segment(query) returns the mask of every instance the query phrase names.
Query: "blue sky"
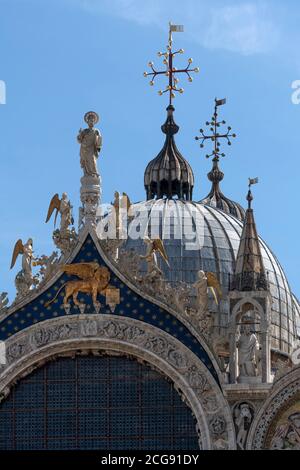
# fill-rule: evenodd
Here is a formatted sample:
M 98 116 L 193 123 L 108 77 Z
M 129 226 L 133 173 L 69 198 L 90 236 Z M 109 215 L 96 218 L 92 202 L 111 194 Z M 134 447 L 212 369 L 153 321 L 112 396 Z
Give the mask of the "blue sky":
M 198 200 L 207 194 L 210 186 L 206 176 L 211 167 L 194 139 L 197 131 L 211 115 L 214 96 L 229 99 L 223 115 L 239 135 L 222 163 L 225 179 L 222 185 L 223 193 L 244 205 L 248 176 L 259 176 L 261 183 L 255 189 L 255 209 L 259 231 L 282 263 L 294 292 L 300 296 L 298 243 L 300 227 L 298 211 L 300 120 L 300 107 L 291 103 L 291 83 L 300 78 L 299 30 L 300 4 L 295 0 L 245 1 L 229 0 L 54 0 L 0 0 L 0 79 L 6 83 L 6 105 L 0 105 L 1 224 L 0 245 L 0 291 L 14 292 L 14 278 L 20 265 L 9 273 L 10 258 L 15 241 L 19 238 L 33 237 L 35 253 L 48 255 L 53 249 L 51 237 L 53 225 L 44 223 L 49 202 L 54 193 L 66 191 L 72 200 L 76 217 L 79 204 L 79 182 L 81 174 L 76 136 L 85 112 L 92 109 L 99 113 L 103 144 L 100 165 L 103 182 L 103 201 L 111 202 L 115 190 L 127 192 L 134 201 L 144 200 L 143 173 L 147 162 L 156 156 L 164 141 L 159 127 L 165 120 L 166 97 L 159 97 L 157 92 L 161 85 L 151 89 L 143 75 L 149 60 L 160 63 L 156 53 L 167 44 L 168 21 L 185 25 L 185 33 L 175 35 L 176 46 L 186 49 L 185 58 L 192 57 L 201 70 L 192 84 L 181 82 L 186 92 L 175 100 L 176 120 L 181 128 L 177 138 L 178 147 L 194 168 L 196 183 L 194 198 Z

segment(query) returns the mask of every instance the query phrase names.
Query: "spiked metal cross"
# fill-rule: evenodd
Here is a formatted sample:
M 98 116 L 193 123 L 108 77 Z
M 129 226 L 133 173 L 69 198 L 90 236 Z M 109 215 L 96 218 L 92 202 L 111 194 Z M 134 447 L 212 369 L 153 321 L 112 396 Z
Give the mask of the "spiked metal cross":
M 168 77 L 168 84 L 165 90 L 159 91 L 159 95 L 163 95 L 165 93 L 169 93 L 169 103 L 171 106 L 172 101 L 175 97 L 175 92 L 182 93 L 184 92 L 183 88 L 178 88 L 178 84 L 179 80 L 177 77 L 178 74 L 183 73 L 187 75 L 189 81 L 192 82 L 193 80 L 191 73 L 195 72 L 195 73 L 199 72 L 199 67 L 191 68 L 191 65 L 193 62 L 192 58 L 188 59 L 188 64 L 186 68 L 182 69 L 178 69 L 174 67 L 173 62 L 175 55 L 184 53 L 183 48 L 175 52 L 172 52 L 172 46 L 173 42 L 172 33 L 175 32 L 183 32 L 183 26 L 177 25 L 173 25 L 169 22 L 169 39 L 167 48 L 167 52 L 158 52 L 158 57 L 164 57 L 163 63 L 165 64 L 166 68 L 165 70 L 159 71 L 154 68 L 153 61 L 148 64 L 152 71 L 148 73 L 144 72 L 144 77 L 151 77 L 150 85 L 153 86 L 155 78 L 159 75 L 164 75 Z
M 226 121 L 218 121 L 218 107 L 226 104 L 226 99 L 219 100 L 215 99 L 215 111 L 213 116 L 211 122 L 206 122 L 206 126 L 211 126 L 209 130 L 213 133 L 210 135 L 206 135 L 203 129 L 200 129 L 201 136 L 195 137 L 196 140 L 201 140 L 200 148 L 203 148 L 205 140 L 211 140 L 214 144 L 214 149 L 212 153 L 206 155 L 207 158 L 214 157 L 213 160 L 215 161 L 219 161 L 220 157 L 225 157 L 225 153 L 220 153 L 220 139 L 224 139 L 227 140 L 228 146 L 232 145 L 230 138 L 235 138 L 237 134 L 231 133 L 231 127 L 228 127 L 226 133 L 219 133 L 218 131 L 221 126 L 226 124 Z

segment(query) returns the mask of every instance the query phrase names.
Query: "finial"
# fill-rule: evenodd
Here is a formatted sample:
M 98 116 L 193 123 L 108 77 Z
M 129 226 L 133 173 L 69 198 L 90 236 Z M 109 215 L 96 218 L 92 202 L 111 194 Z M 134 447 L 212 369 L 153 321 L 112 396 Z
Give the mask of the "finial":
M 258 177 L 256 178 L 249 178 L 249 184 L 248 186 L 249 188 L 247 196 L 248 205 L 248 209 L 251 209 L 251 204 L 254 198 L 251 189 L 252 185 L 258 184 L 259 180 Z
M 166 52 L 158 52 L 158 56 L 163 58 L 163 62 L 167 69 L 159 71 L 154 68 L 154 63 L 150 62 L 148 64 L 152 71 L 148 73 L 144 72 L 144 77 L 151 77 L 150 85 L 153 86 L 155 79 L 158 75 L 165 75 L 168 79 L 168 84 L 164 90 L 158 92 L 161 96 L 165 93 L 169 93 L 169 105 L 172 105 L 172 102 L 175 97 L 175 91 L 181 94 L 184 92 L 183 88 L 178 88 L 178 84 L 179 80 L 176 75 L 183 73 L 187 75 L 189 81 L 192 82 L 193 80 L 191 73 L 199 73 L 199 67 L 192 68 L 191 65 L 193 63 L 193 59 L 189 58 L 187 67 L 183 69 L 178 69 L 174 67 L 173 62 L 175 55 L 184 53 L 184 49 L 180 49 L 175 52 L 172 51 L 173 40 L 172 35 L 173 32 L 183 32 L 185 28 L 181 25 L 173 25 L 170 21 L 169 26 L 169 36 L 168 45 L 166 48 Z
M 206 158 L 214 157 L 213 160 L 214 162 L 218 162 L 221 157 L 225 157 L 225 153 L 220 153 L 220 139 L 225 139 L 230 147 L 232 145 L 231 138 L 236 138 L 236 134 L 230 132 L 232 129 L 229 125 L 226 133 L 220 134 L 218 131 L 221 126 L 226 124 L 226 120 L 218 121 L 218 107 L 226 104 L 226 99 L 220 99 L 222 100 L 215 99 L 215 109 L 214 114 L 210 122 L 206 122 L 206 126 L 210 126 L 211 135 L 206 135 L 204 130 L 200 129 L 201 136 L 194 137 L 196 141 L 201 140 L 200 148 L 204 148 L 204 142 L 207 140 L 211 140 L 214 144 L 214 148 L 212 153 L 206 155 Z

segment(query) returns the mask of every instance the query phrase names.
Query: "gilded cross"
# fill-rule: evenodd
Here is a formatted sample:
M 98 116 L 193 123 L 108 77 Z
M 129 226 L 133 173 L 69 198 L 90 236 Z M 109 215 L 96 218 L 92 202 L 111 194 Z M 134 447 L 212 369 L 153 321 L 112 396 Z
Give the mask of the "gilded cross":
M 232 145 L 230 138 L 236 138 L 236 134 L 231 133 L 232 128 L 230 127 L 227 128 L 227 132 L 220 133 L 219 130 L 221 126 L 226 124 L 225 120 L 219 121 L 218 118 L 218 107 L 226 104 L 226 99 L 219 100 L 215 98 L 215 109 L 214 114 L 210 122 L 206 122 L 206 126 L 211 126 L 209 131 L 213 134 L 205 134 L 205 130 L 200 129 L 201 136 L 194 137 L 197 140 L 201 140 L 200 148 L 203 148 L 206 140 L 211 140 L 214 144 L 214 148 L 212 154 L 207 154 L 206 156 L 207 158 L 214 157 L 213 160 L 215 161 L 219 161 L 220 157 L 225 157 L 225 153 L 220 153 L 220 139 L 226 139 L 228 146 Z
M 192 82 L 193 80 L 191 73 L 199 73 L 199 67 L 192 68 L 193 59 L 189 58 L 187 67 L 181 69 L 177 69 L 174 65 L 174 59 L 176 55 L 185 53 L 183 49 L 180 49 L 174 52 L 172 51 L 173 41 L 172 32 L 183 32 L 183 26 L 179 25 L 174 25 L 169 22 L 169 39 L 167 48 L 166 52 L 158 52 L 158 56 L 163 58 L 163 62 L 166 67 L 165 70 L 155 70 L 153 61 L 148 64 L 152 71 L 150 72 L 144 72 L 144 77 L 151 77 L 150 85 L 153 86 L 156 77 L 160 75 L 165 75 L 168 79 L 168 84 L 165 89 L 158 92 L 161 96 L 165 93 L 169 93 L 169 104 L 172 105 L 172 101 L 175 97 L 175 92 L 182 93 L 184 92 L 183 88 L 178 88 L 178 84 L 179 80 L 177 76 L 183 73 L 187 75 L 189 81 Z

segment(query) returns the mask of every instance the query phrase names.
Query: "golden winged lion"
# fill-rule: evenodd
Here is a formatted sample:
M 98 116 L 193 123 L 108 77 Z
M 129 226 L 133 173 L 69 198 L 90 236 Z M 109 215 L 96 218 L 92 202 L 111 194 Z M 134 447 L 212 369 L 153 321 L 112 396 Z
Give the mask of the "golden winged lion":
M 80 278 L 80 280 L 69 281 L 62 285 L 52 300 L 45 305 L 46 308 L 53 303 L 63 288 L 65 288 L 64 305 L 68 305 L 68 301 L 71 296 L 75 305 L 80 307 L 80 302 L 76 299 L 79 293 L 91 294 L 94 305 L 98 304 L 96 295 L 100 294 L 105 295 L 105 291 L 109 284 L 110 278 L 110 273 L 107 267 L 101 266 L 95 262 L 90 263 L 81 263 L 66 265 L 62 265 L 60 269 L 64 272 L 70 275 L 74 275 Z

